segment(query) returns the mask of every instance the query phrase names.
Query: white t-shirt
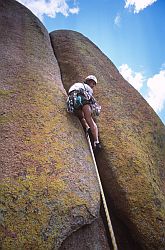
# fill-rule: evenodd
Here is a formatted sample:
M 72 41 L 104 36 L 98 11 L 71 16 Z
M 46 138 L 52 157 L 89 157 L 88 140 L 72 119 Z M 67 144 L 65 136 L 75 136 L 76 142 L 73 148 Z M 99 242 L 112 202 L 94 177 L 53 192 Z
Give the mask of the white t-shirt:
M 72 85 L 69 90 L 68 93 L 72 92 L 70 91 L 78 90 L 82 89 L 86 91 L 89 96 L 92 97 L 93 93 L 93 91 L 91 87 L 87 84 L 83 83 L 76 83 Z

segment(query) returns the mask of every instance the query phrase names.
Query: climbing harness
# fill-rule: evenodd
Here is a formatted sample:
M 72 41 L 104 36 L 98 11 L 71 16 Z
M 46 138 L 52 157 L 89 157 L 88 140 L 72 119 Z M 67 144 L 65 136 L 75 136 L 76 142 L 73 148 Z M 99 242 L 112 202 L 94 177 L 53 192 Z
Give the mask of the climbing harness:
M 94 154 L 91 143 L 89 135 L 87 133 L 87 139 L 91 153 L 93 160 L 97 176 L 97 177 L 99 184 L 101 195 L 102 199 L 105 212 L 107 220 L 108 226 L 109 231 L 112 242 L 113 248 L 115 250 L 119 249 L 117 247 L 117 246 L 115 237 L 111 221 L 107 205 L 103 189 L 100 177 L 97 166 Z
M 90 97 L 86 95 L 84 90 L 80 89 L 80 91 L 75 90 L 70 93 L 68 97 L 66 102 L 67 104 L 67 112 L 72 113 L 81 107 L 86 104 L 89 104 L 91 108 L 93 116 L 99 116 L 101 110 L 101 106 L 97 104 L 97 103 L 93 97 Z
M 86 86 L 86 85 L 85 81 L 84 83 L 77 83 L 74 85 L 79 84 L 81 85 L 79 86 L 75 86 L 75 90 L 73 86 L 69 89 L 69 94 L 67 100 L 67 110 L 69 113 L 73 113 L 84 105 L 87 104 L 89 104 L 91 108 L 92 113 L 94 116 L 98 116 L 99 115 L 101 110 L 101 106 L 97 104 L 96 100 L 95 99 L 92 95 L 93 94 L 93 90 L 89 87 L 91 86 Z M 95 76 L 89 75 L 88 78 L 93 80 L 97 83 L 97 79 L 94 80 L 94 79 L 90 77 L 92 77 L 96 78 Z
M 83 106 L 83 102 L 85 98 L 81 95 L 80 96 L 80 92 L 76 91 L 72 91 L 69 95 L 67 99 L 67 111 L 70 113 L 72 113 L 79 108 L 81 107 L 79 106 Z

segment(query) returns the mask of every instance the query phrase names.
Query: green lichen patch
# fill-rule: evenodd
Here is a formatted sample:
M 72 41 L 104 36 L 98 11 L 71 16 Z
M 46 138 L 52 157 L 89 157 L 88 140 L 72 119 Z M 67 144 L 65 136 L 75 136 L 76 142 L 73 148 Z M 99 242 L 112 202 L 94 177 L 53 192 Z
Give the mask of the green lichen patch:
M 86 212 L 86 207 L 88 207 L 88 201 L 85 199 L 80 197 L 73 192 L 71 192 L 66 188 L 66 184 L 63 180 L 56 177 L 51 177 L 45 173 L 36 174 L 36 168 L 29 168 L 26 177 L 15 179 L 6 179 L 1 182 L 0 188 L 1 205 L 0 209 L 1 213 L 1 240 L 3 238 L 2 249 L 52 249 L 54 242 L 57 241 L 61 234 L 64 227 L 65 221 L 68 217 L 68 216 L 76 206 L 79 211 L 79 215 L 84 216 Z M 79 209 L 79 206 L 85 208 L 85 210 Z M 52 218 L 56 218 L 52 225 Z
M 1 114 L 0 112 L 0 125 L 2 125 L 2 126 L 7 124 L 8 123 L 12 121 L 12 113 L 10 112 L 4 113 L 6 112 L 2 112 Z
M 2 97 L 9 96 L 15 92 L 11 90 L 0 89 L 0 96 Z
M 8 122 L 9 121 L 8 117 L 4 116 L 5 115 L 0 115 L 0 124 L 4 124 Z
M 59 64 L 65 89 L 68 90 L 73 83 L 79 81 L 83 81 L 88 74 L 93 74 L 97 76 L 98 80 L 98 84 L 94 90 L 94 94 L 98 102 L 102 107 L 102 111 L 97 122 L 100 134 L 100 138 L 103 148 L 97 158 L 97 162 L 107 195 L 112 202 L 121 219 L 129 228 L 133 238 L 145 249 L 162 249 L 163 243 L 163 235 L 162 237 L 164 215 L 162 212 L 164 199 L 163 195 L 164 189 L 164 170 L 165 156 L 164 152 L 165 146 L 165 127 L 152 109 L 133 87 L 121 77 L 117 69 L 113 64 L 94 44 L 81 34 L 73 31 L 65 30 L 54 31 L 50 34 L 52 45 Z
M 20 178 L 16 180 L 6 179 L 1 182 L 1 190 L 0 194 L 1 200 L 1 214 L 2 220 L 1 225 L 2 231 L 1 229 L 2 238 L 4 238 L 2 249 L 26 249 L 27 245 L 29 248 L 34 247 L 33 249 L 44 249 L 47 245 L 47 249 L 51 249 L 53 239 L 45 242 L 41 235 L 42 230 L 48 222 L 52 212 L 53 208 L 47 204 L 51 201 L 55 201 L 65 188 L 65 184 L 63 180 L 53 177 L 52 178 L 47 175 L 42 173 L 40 176 L 33 174 L 36 172 L 31 169 L 28 173 L 25 179 Z M 57 237 L 57 235 L 53 235 L 53 237 Z

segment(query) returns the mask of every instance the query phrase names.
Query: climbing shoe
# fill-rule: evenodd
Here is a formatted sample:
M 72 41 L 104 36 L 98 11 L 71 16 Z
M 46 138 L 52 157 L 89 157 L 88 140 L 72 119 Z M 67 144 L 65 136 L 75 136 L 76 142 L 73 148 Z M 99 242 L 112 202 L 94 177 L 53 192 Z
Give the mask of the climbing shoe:
M 99 151 L 101 149 L 101 145 L 98 141 L 98 143 L 94 143 L 94 148 L 93 146 L 94 151 Z

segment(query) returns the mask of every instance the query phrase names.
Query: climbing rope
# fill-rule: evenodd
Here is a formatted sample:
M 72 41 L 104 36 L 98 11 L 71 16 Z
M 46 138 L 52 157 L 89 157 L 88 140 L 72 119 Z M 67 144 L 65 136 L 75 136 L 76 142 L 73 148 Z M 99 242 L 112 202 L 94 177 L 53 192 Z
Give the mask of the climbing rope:
M 109 231 L 112 242 L 113 248 L 115 250 L 119 249 L 117 247 L 117 246 L 115 237 L 111 221 L 107 205 L 103 189 L 100 177 L 97 166 L 95 158 L 92 147 L 91 142 L 89 136 L 90 135 L 87 135 L 87 139 L 91 153 L 95 167 L 96 172 L 98 181 L 99 183 L 100 190 L 104 208 L 107 220 L 108 226 Z

